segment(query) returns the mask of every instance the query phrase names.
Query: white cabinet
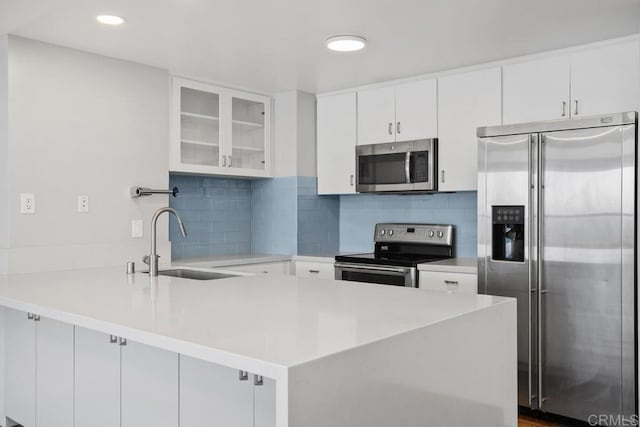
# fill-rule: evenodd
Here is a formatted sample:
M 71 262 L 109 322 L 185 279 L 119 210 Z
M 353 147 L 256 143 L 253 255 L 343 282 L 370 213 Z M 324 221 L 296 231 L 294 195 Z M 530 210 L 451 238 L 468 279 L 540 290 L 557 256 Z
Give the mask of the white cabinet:
M 48 427 L 73 426 L 74 414 L 73 408 L 74 382 L 73 378 L 74 370 L 74 326 L 47 318 L 36 317 L 37 321 L 36 361 L 36 427 Z
M 120 348 L 116 338 L 97 331 L 76 327 L 75 342 L 75 427 L 120 427 Z
M 221 426 L 248 427 L 275 427 L 275 382 L 246 372 L 210 363 L 204 361 L 180 355 L 180 427 Z
M 502 103 L 501 98 L 501 68 L 492 68 L 483 70 L 443 77 L 438 80 L 438 129 L 439 139 L 438 143 L 439 191 L 468 191 L 477 189 L 477 143 L 476 130 L 478 126 L 497 125 L 501 124 Z
M 503 66 L 503 120 L 504 124 L 596 115 L 638 110 L 640 106 L 640 42 L 636 39 L 597 47 L 589 47 L 577 52 Z
M 295 261 L 295 275 L 302 277 L 310 277 L 335 280 L 335 276 L 334 261 L 325 263 L 321 262 L 299 261 Z
M 437 83 L 436 79 L 431 79 L 408 83 L 396 86 L 396 92 L 395 141 L 408 141 L 436 137 L 438 136 L 437 111 Z
M 414 140 L 437 137 L 437 83 L 435 79 L 428 79 L 394 86 L 358 91 L 358 107 L 357 111 L 358 119 L 358 145 Z
M 6 376 L 5 383 L 5 412 L 7 417 L 25 427 L 35 427 L 36 413 L 36 324 L 32 319 L 27 319 L 27 313 L 9 309 L 5 309 L 5 372 Z
M 317 100 L 317 158 L 318 194 L 355 194 L 355 151 L 357 136 L 357 107 L 356 92 L 323 97 Z
M 464 293 L 477 294 L 477 274 L 435 271 L 425 271 L 421 270 L 419 274 L 419 288 L 422 289 Z
M 77 327 L 75 343 L 75 427 L 108 427 L 149 425 L 167 427 L 176 427 L 178 423 L 178 355 L 173 353 L 87 329 Z
M 73 326 L 35 315 L 5 308 L 5 328 L 6 416 L 26 427 L 37 426 L 50 426 L 73 425 Z
M 287 275 L 291 274 L 291 262 L 274 262 L 272 263 L 246 264 L 244 265 L 233 265 L 224 268 L 227 270 L 249 273 L 259 274 L 282 275 Z
M 573 117 L 606 114 L 627 111 L 637 111 L 640 106 L 640 42 L 636 40 L 590 49 L 575 53 L 571 57 L 571 113 Z
M 357 114 L 358 118 L 357 122 L 358 136 L 357 134 L 358 145 L 392 142 L 395 141 L 395 88 L 392 86 L 380 88 L 359 91 L 357 95 L 358 103 Z
M 132 341 L 128 341 L 121 351 L 121 427 L 136 427 L 146 425 L 157 427 L 178 427 L 178 383 L 179 361 L 178 354 L 145 345 Z
M 570 66 L 570 56 L 564 55 L 507 65 L 503 66 L 503 123 L 507 124 L 565 118 L 569 118 L 570 96 L 569 90 Z
M 172 97 L 172 139 L 170 153 L 170 169 L 177 172 L 255 177 L 271 177 L 271 98 L 264 96 L 242 92 L 174 77 Z

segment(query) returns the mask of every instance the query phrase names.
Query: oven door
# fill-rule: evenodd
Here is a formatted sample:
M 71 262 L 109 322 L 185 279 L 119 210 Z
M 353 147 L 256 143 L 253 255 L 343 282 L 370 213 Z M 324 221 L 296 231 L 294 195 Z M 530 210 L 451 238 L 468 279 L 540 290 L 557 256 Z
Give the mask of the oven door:
M 418 191 L 435 191 L 437 187 L 437 141 L 433 139 L 395 143 L 364 145 L 356 147 L 356 174 L 357 178 L 356 187 L 357 192 L 395 192 Z
M 336 280 L 341 280 L 380 284 L 405 287 L 418 287 L 417 276 L 415 267 L 402 267 L 366 264 L 344 263 L 337 262 L 335 265 L 335 276 Z

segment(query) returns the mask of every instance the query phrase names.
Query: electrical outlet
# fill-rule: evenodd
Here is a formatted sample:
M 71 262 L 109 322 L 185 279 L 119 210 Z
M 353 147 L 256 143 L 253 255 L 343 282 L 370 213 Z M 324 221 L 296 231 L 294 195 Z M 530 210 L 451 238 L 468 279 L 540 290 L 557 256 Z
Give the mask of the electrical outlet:
M 142 238 L 143 236 L 143 220 L 132 220 L 131 222 L 132 234 L 132 238 Z
M 36 210 L 35 203 L 35 195 L 32 193 L 21 193 L 21 214 L 35 214 Z
M 89 196 L 85 195 L 79 195 L 77 201 L 77 211 L 80 213 L 88 213 L 89 211 Z

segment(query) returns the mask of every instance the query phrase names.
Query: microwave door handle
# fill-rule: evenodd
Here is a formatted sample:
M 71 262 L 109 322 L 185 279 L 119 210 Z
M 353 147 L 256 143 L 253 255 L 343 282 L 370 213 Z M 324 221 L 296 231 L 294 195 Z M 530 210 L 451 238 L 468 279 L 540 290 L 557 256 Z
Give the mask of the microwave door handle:
M 407 184 L 411 184 L 411 173 L 410 175 L 411 169 L 411 156 L 412 154 L 410 151 L 406 152 L 405 163 L 405 174 L 406 182 Z

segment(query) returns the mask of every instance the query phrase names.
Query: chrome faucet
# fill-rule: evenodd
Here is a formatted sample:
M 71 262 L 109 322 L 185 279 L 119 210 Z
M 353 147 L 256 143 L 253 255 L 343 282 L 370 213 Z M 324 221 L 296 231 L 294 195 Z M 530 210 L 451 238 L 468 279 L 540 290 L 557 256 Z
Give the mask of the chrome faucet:
M 187 233 L 183 222 L 177 211 L 168 207 L 164 207 L 157 210 L 154 214 L 151 221 L 151 251 L 150 255 L 144 257 L 143 261 L 149 265 L 149 275 L 152 277 L 158 277 L 158 262 L 160 257 L 157 253 L 156 241 L 157 233 L 157 221 L 161 214 L 165 212 L 173 214 L 176 218 L 178 222 L 182 236 L 186 237 Z

